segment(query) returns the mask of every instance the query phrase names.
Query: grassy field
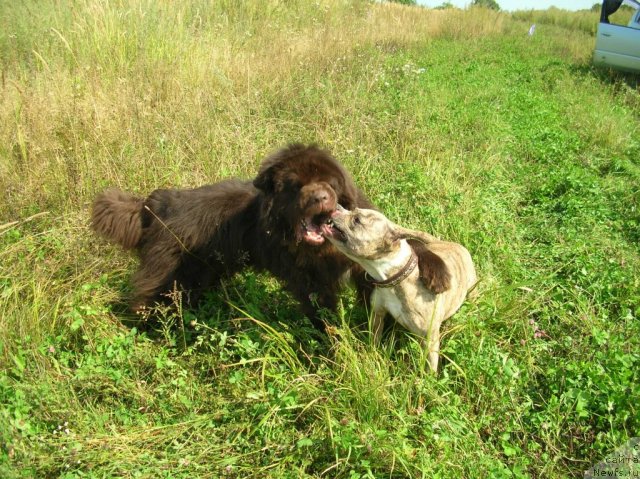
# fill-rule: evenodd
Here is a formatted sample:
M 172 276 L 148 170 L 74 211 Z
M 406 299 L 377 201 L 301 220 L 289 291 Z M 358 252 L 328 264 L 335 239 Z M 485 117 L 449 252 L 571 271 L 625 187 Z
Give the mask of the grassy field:
M 461 478 L 573 478 L 640 431 L 640 95 L 637 79 L 591 68 L 594 35 L 580 18 L 539 24 L 534 37 L 527 36 L 531 18 L 483 10 L 433 10 L 341 0 L 240 2 L 159 2 L 150 0 L 0 1 L 0 473 L 5 478 Z M 265 154 L 290 141 L 316 142 L 332 150 L 371 198 L 394 221 L 463 243 L 471 251 L 481 278 L 478 297 L 447 322 L 441 373 L 434 378 L 415 339 L 398 327 L 374 348 L 365 327 L 366 313 L 346 291 L 330 337 L 318 337 L 274 279 L 248 271 L 211 293 L 199 310 L 161 312 L 152 332 L 129 328 L 122 303 L 135 259 L 94 237 L 87 226 L 89 206 L 95 194 L 109 185 L 144 194 L 164 186 L 194 186 L 232 176 L 252 177 Z

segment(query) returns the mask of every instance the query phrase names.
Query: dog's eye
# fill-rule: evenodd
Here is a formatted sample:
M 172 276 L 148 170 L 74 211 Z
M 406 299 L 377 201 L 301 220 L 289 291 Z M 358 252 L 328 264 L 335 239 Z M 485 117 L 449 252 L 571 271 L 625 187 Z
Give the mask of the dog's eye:
M 362 223 L 360 216 L 356 215 L 353 220 L 354 225 L 361 225 Z

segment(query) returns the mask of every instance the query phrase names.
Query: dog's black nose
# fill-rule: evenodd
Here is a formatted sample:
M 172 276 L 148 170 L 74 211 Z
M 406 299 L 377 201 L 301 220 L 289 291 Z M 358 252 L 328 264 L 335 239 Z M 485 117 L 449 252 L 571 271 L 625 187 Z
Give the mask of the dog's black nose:
M 321 192 L 317 192 L 314 199 L 316 203 L 323 203 L 327 201 L 328 201 L 329 197 L 328 193 L 325 191 Z

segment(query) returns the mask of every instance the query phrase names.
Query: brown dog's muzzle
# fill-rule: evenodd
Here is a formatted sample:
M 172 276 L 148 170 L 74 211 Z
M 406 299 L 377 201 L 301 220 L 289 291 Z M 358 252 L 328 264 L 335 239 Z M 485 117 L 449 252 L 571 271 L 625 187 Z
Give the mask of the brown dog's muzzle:
M 300 192 L 300 209 L 304 212 L 304 216 L 308 218 L 316 215 L 325 214 L 329 215 L 335 211 L 337 204 L 337 198 L 335 192 L 328 183 L 321 182 L 305 185 Z
M 299 208 L 302 213 L 302 217 L 297 230 L 297 236 L 298 240 L 316 246 L 324 243 L 325 239 L 322 234 L 322 225 L 331 219 L 331 215 L 335 212 L 337 205 L 337 194 L 329 184 L 325 182 L 317 182 L 305 185 L 300 191 L 299 198 Z

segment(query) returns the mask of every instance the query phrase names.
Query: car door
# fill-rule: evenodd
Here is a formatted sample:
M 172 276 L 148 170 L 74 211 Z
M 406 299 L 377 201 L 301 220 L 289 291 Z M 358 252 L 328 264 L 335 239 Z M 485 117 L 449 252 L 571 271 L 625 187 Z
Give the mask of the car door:
M 640 72 L 640 29 L 630 27 L 626 26 L 600 22 L 597 29 L 596 44 L 594 52 L 594 64 L 601 65 L 626 70 Z M 639 12 L 635 12 L 634 19 Z

